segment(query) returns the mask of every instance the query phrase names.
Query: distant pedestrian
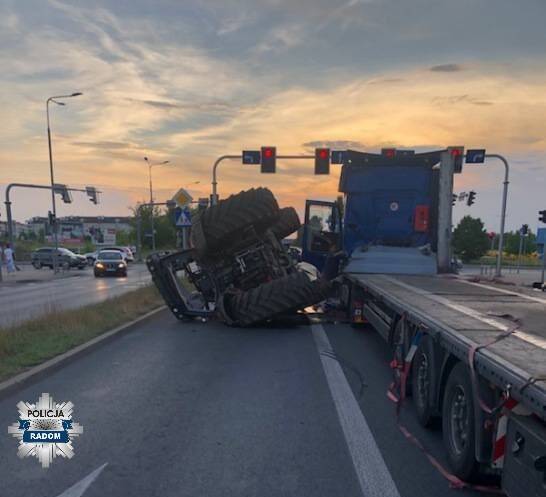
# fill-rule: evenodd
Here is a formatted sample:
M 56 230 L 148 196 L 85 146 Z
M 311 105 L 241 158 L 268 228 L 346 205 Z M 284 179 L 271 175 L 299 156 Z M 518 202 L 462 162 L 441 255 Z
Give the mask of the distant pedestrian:
M 12 250 L 10 243 L 6 244 L 6 248 L 4 250 L 4 258 L 8 274 L 16 271 L 16 268 L 14 259 L 14 255 L 13 248 Z

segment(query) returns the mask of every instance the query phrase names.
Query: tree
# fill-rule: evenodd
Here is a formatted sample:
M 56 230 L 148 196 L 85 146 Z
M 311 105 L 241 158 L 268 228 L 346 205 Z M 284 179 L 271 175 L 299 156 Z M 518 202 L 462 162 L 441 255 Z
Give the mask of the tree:
M 509 254 L 517 255 L 519 253 L 520 239 L 520 235 L 519 231 L 505 233 L 504 240 L 504 251 Z M 528 236 L 524 238 L 522 250 L 523 254 L 533 253 L 537 250 L 536 239 L 536 235 L 529 230 Z
M 470 216 L 464 216 L 461 220 L 453 232 L 453 247 L 456 253 L 464 261 L 468 261 L 477 259 L 486 254 L 490 244 L 483 222 L 478 218 L 473 218 Z

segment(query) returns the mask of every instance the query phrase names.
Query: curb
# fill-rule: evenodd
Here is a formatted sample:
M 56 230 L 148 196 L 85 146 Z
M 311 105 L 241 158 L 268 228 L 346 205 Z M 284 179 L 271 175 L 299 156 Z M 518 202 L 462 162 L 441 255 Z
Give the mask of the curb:
M 0 383 L 0 397 L 4 396 L 32 381 L 36 376 L 54 371 L 79 357 L 88 353 L 110 339 L 114 338 L 124 332 L 127 332 L 132 327 L 166 309 L 168 307 L 163 305 L 129 322 L 105 332 L 100 335 L 57 356 L 12 377 Z

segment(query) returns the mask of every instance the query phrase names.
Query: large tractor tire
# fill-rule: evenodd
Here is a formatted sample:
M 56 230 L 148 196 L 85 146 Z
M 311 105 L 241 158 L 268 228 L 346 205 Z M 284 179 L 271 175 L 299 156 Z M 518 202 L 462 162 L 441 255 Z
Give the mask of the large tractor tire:
M 298 215 L 296 211 L 293 207 L 288 207 L 280 210 L 279 220 L 271 227 L 272 232 L 273 232 L 279 241 L 298 230 L 301 226 L 300 220 Z
M 248 291 L 224 296 L 223 313 L 229 325 L 248 326 L 265 321 L 279 315 L 295 311 L 317 303 L 326 298 L 326 288 L 324 283 L 317 279 L 313 280 L 302 270 L 289 275 L 263 284 Z
M 279 214 L 279 208 L 276 200 L 271 191 L 265 188 L 257 188 L 241 192 L 219 201 L 217 205 L 211 206 L 195 217 L 192 223 L 192 245 L 198 252 L 203 253 L 220 247 L 229 243 L 241 234 L 242 230 L 252 226 L 258 231 L 265 230 L 277 221 Z

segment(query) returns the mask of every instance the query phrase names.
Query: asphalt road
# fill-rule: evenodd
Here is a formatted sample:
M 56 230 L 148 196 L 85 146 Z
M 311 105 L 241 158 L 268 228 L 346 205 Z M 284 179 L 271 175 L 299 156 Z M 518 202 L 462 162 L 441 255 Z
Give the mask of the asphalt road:
M 92 268 L 87 268 L 82 271 L 72 270 L 69 277 L 60 277 L 56 279 L 46 279 L 40 278 L 42 272 L 51 271 L 47 269 L 38 270 L 35 280 L 3 283 L 0 287 L 0 328 L 42 315 L 51 311 L 75 308 L 99 302 L 137 288 L 152 281 L 145 265 L 130 265 L 127 278 L 110 277 L 106 278 L 94 278 Z M 37 271 L 32 268 L 24 268 L 29 271 Z
M 461 496 L 460 491 L 451 489 L 418 449 L 409 443 L 396 426 L 393 405 L 385 395 L 390 379 L 388 348 L 371 329 L 355 330 L 346 325 L 285 326 L 239 330 L 216 323 L 180 324 L 166 311 L 28 387 L 0 399 L 0 422 L 5 434 L 0 439 L 0 476 L 2 497 L 38 497 L 215 496 L 350 496 L 414 497 Z M 74 441 L 74 459 L 56 459 L 48 470 L 42 469 L 36 459 L 17 459 L 17 441 L 7 434 L 7 426 L 17 421 L 17 402 L 35 401 L 42 392 L 48 392 L 57 400 L 75 403 L 74 420 L 82 424 L 85 432 Z M 440 430 L 426 431 L 415 426 L 410 405 L 403 413 L 403 421 L 435 455 L 443 462 Z M 478 495 L 470 491 L 464 496 Z

